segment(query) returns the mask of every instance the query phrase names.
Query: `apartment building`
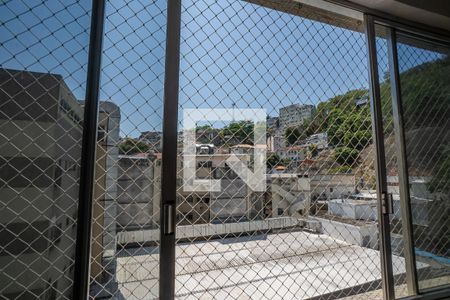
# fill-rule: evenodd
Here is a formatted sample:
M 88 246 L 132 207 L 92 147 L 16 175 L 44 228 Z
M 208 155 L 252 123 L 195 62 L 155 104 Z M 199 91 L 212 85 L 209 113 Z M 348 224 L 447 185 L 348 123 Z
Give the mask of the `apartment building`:
M 271 174 L 266 176 L 270 187 L 269 192 L 270 205 L 271 217 L 291 216 L 295 217 L 308 216 L 310 205 L 310 181 L 307 175 L 299 174 L 289 174 Z
M 99 106 L 98 129 L 96 153 L 94 198 L 93 209 L 92 236 L 92 248 L 91 277 L 93 278 L 92 291 L 99 298 L 117 290 L 117 281 L 115 276 L 116 270 L 116 242 L 117 230 L 116 228 L 117 198 L 119 194 L 117 180 L 121 170 L 117 164 L 119 152 L 118 145 L 120 138 L 120 122 L 121 118 L 120 107 L 109 101 L 100 101 Z M 80 101 L 82 108 L 86 103 Z M 107 293 L 102 287 L 107 287 Z
M 284 129 L 291 127 L 299 126 L 303 124 L 304 120 L 310 119 L 315 111 L 315 106 L 313 105 L 294 104 L 280 108 L 279 113 L 279 117 L 280 127 Z
M 197 147 L 196 162 L 196 179 L 211 179 L 220 180 L 221 184 L 221 191 L 213 192 L 208 191 L 204 192 L 179 190 L 178 195 L 178 213 L 177 217 L 181 225 L 188 225 L 192 224 L 233 222 L 247 220 L 255 217 L 261 211 L 262 203 L 261 205 L 262 198 L 258 198 L 256 195 L 236 173 L 230 169 L 226 162 L 231 154 L 238 156 L 241 161 L 247 164 L 250 163 L 250 153 L 254 148 L 249 145 L 237 145 L 230 149 L 231 153 L 220 153 L 217 151 L 202 152 L 203 147 Z M 181 158 L 178 161 L 179 169 L 182 169 L 183 162 Z M 179 186 L 183 186 L 183 180 L 180 173 Z
M 0 210 L 0 256 L 0 265 L 7 266 L 0 274 L 3 296 L 11 299 L 20 296 L 25 299 L 34 298 L 36 294 L 45 297 L 70 297 L 73 279 L 78 199 L 78 176 L 80 169 L 83 109 L 78 102 L 59 74 L 0 69 L 0 101 L 2 108 L 0 112 L 0 135 L 3 140 L 0 149 L 0 206 L 7 209 Z M 27 263 L 27 272 L 23 272 L 23 263 Z M 57 296 L 56 290 L 62 291 Z

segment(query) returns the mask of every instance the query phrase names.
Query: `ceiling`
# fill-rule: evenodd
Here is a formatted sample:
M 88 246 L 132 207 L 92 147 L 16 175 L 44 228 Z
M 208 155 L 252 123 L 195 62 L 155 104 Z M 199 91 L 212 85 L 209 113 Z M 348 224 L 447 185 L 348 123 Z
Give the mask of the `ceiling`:
M 446 0 L 366 0 L 349 0 L 346 2 L 350 2 L 356 4 L 385 13 L 411 21 L 418 22 L 430 26 L 450 31 L 450 1 Z

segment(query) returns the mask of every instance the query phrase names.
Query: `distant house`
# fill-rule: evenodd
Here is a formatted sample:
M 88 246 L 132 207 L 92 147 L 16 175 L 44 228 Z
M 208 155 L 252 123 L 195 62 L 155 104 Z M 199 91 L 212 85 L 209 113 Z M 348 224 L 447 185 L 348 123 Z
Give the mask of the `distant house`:
M 197 129 L 196 132 L 196 140 L 198 143 L 207 144 L 222 145 L 222 139 L 219 134 L 220 133 L 220 129 L 212 128 L 208 128 L 204 129 Z
M 355 176 L 352 174 L 316 174 L 310 177 L 310 190 L 312 199 L 333 199 L 345 197 L 348 197 L 355 192 L 356 183 L 355 182 Z
M 360 97 L 355 99 L 355 105 L 358 107 L 364 106 L 368 104 L 369 102 L 369 97 L 367 94 L 366 96 Z
M 252 154 L 253 152 L 254 147 L 253 145 L 245 144 L 239 144 L 230 147 L 230 153 L 237 154 Z
M 287 169 L 285 166 L 275 166 L 271 171 L 270 173 L 273 174 L 278 174 L 285 173 Z
M 328 136 L 326 132 L 322 132 L 322 133 L 313 134 L 306 139 L 304 143 L 305 146 L 317 145 L 317 148 L 320 150 L 328 148 Z
M 196 153 L 199 154 L 214 154 L 215 152 L 215 146 L 212 144 L 196 144 Z
M 293 161 L 301 161 L 305 159 L 306 160 L 308 147 L 304 146 L 290 146 L 292 147 L 287 147 L 280 149 L 276 152 L 280 157 L 282 159 L 289 159 Z
M 278 172 L 280 173 L 273 173 L 267 176 L 268 182 L 270 186 L 271 212 L 272 217 L 288 216 L 299 217 L 308 215 L 310 204 L 310 180 L 307 175 L 297 174 Z

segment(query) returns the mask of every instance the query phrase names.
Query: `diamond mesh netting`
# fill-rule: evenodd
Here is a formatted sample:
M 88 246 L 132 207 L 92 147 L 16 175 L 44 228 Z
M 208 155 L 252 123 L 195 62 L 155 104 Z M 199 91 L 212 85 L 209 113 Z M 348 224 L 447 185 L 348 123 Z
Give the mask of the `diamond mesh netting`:
M 321 1 L 261 0 L 237 1 L 183 0 L 181 15 L 179 94 L 178 136 L 177 149 L 176 196 L 175 297 L 185 299 L 382 299 L 374 145 L 372 133 L 367 46 L 362 13 Z M 88 1 L 9 1 L 0 3 L 0 299 L 71 299 L 77 228 L 83 118 L 92 3 Z M 91 240 L 90 299 L 159 299 L 160 275 L 171 262 L 161 261 L 161 180 L 167 16 L 167 0 L 106 1 L 101 70 Z M 400 34 L 397 45 L 414 249 L 420 290 L 449 283 L 449 133 L 450 69 L 447 49 Z M 398 148 L 392 98 L 387 28 L 376 25 L 376 47 L 381 98 L 388 192 L 392 194 L 394 210 L 390 220 L 393 271 L 396 297 L 410 294 L 406 282 L 403 208 L 400 201 Z
M 83 101 L 85 94 L 91 11 L 91 1 L 1 1 L 0 7 L 0 226 L 0 299 L 71 299 L 74 272 L 79 180 L 83 114 Z

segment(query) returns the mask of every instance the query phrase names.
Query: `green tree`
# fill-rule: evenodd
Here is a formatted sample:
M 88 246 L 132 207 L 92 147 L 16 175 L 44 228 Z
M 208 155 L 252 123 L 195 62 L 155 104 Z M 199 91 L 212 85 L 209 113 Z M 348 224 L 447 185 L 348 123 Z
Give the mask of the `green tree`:
M 274 153 L 270 153 L 267 158 L 266 163 L 268 169 L 272 169 L 277 166 L 280 162 L 280 158 L 278 154 Z
M 290 127 L 285 130 L 285 137 L 287 144 L 291 146 L 296 144 L 299 141 L 305 138 L 307 138 L 306 137 L 302 129 L 298 127 Z
M 311 153 L 311 157 L 313 157 L 317 156 L 318 152 L 319 152 L 318 150 L 318 146 L 315 144 L 313 144 L 309 146 L 309 152 Z
M 226 140 L 228 136 L 228 141 L 233 139 L 237 140 L 238 143 L 243 144 L 248 144 L 253 145 L 254 141 L 253 140 L 254 125 L 252 121 L 242 121 L 238 122 L 233 122 L 231 123 L 220 131 L 220 136 Z
M 368 90 L 353 90 L 341 95 L 337 96 L 325 102 L 322 106 L 320 110 L 324 111 L 323 115 L 325 115 L 326 120 L 322 122 L 324 124 L 323 129 L 328 133 L 329 143 L 333 146 L 340 146 L 354 148 L 360 150 L 366 147 L 369 143 L 371 139 L 371 130 L 372 132 L 370 110 L 368 105 L 361 107 L 356 107 L 356 101 L 358 98 L 367 97 Z
M 322 102 L 318 104 L 316 109 L 311 118 L 309 119 L 304 120 L 302 127 L 306 136 L 309 136 L 318 133 L 325 132 L 328 127 L 328 122 L 329 108 L 327 104 L 327 102 Z
M 346 147 L 340 147 L 335 149 L 335 159 L 339 164 L 347 166 L 351 166 L 355 163 L 357 159 L 359 154 L 358 150 L 352 148 Z
M 150 150 L 150 146 L 146 143 L 132 138 L 125 138 L 125 139 L 121 141 L 118 145 L 120 155 L 121 154 L 128 155 L 132 155 L 138 153 L 146 153 Z
M 432 178 L 428 184 L 428 189 L 429 187 L 430 192 L 440 192 L 450 194 L 450 146 L 445 147 L 441 147 L 440 152 L 438 163 L 436 164 L 437 170 L 433 174 Z
M 213 127 L 209 125 L 200 125 L 202 126 L 197 126 L 196 128 L 196 132 L 203 131 L 213 130 Z
M 280 165 L 287 167 L 292 163 L 292 159 L 288 158 L 284 158 L 283 160 L 282 158 Z

